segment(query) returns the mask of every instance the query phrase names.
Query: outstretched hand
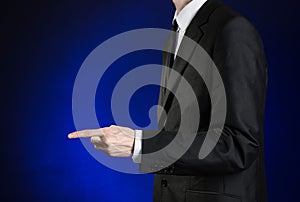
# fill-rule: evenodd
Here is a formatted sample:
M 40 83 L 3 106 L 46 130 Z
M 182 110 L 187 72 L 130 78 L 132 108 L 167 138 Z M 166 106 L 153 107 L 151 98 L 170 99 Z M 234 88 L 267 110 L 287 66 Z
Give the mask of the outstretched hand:
M 114 125 L 109 126 L 111 127 L 107 127 L 96 129 L 78 131 L 68 134 L 68 138 L 70 139 L 79 138 L 90 138 L 92 144 L 94 144 L 94 148 L 98 150 L 100 150 L 104 152 L 110 156 L 117 157 L 128 157 L 132 156 L 135 135 L 135 131 L 132 129 L 127 127 L 123 127 Z

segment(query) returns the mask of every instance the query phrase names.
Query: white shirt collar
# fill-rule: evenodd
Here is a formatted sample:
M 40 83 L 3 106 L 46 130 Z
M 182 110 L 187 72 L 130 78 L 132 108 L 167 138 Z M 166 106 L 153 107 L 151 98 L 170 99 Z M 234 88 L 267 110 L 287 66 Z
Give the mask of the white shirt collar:
M 176 10 L 173 20 L 174 22 L 175 18 L 177 22 L 179 27 L 180 31 L 185 31 L 194 17 L 198 11 L 203 5 L 207 0 L 193 0 L 187 4 L 178 14 Z

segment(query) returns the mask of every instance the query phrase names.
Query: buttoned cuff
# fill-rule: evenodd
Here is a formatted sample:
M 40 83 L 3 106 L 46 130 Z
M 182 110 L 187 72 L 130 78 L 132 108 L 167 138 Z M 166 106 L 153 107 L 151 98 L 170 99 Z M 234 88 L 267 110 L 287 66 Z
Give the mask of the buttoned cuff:
M 132 157 L 133 161 L 133 162 L 137 163 L 141 163 L 141 157 L 142 141 L 142 130 L 135 130 L 135 138 L 134 149 Z

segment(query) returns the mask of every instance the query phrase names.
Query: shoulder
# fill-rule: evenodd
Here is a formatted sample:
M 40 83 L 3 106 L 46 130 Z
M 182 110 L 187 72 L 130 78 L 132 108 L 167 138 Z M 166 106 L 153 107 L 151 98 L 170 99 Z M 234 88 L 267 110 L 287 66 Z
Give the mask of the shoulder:
M 211 15 L 209 21 L 210 26 L 215 27 L 216 35 L 215 41 L 216 43 L 220 42 L 228 45 L 237 45 L 237 43 L 252 44 L 252 46 L 262 46 L 261 38 L 260 38 L 259 34 L 254 26 L 248 19 L 237 12 L 228 7 L 223 5 L 217 8 Z
M 252 23 L 245 17 L 239 13 L 224 5 L 222 5 L 217 8 L 214 11 L 210 16 L 209 19 L 209 23 L 213 26 L 219 27 L 218 28 L 218 30 L 221 31 L 242 30 L 253 32 L 256 32 L 256 30 Z

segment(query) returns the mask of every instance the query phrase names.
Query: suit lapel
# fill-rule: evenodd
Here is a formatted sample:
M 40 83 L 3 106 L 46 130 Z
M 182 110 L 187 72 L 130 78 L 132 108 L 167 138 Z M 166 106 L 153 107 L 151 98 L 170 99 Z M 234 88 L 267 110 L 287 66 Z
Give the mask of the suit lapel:
M 191 22 L 187 29 L 185 33 L 185 37 L 187 37 L 196 42 L 191 47 L 189 42 L 188 44 L 187 41 L 184 37 L 179 47 L 177 55 L 182 55 L 186 58 L 188 58 L 188 62 L 179 57 L 176 57 L 172 67 L 172 69 L 177 71 L 181 75 L 183 75 L 184 71 L 188 65 L 191 57 L 197 44 L 198 44 L 202 37 L 205 33 L 201 27 L 208 23 L 208 19 L 211 14 L 217 7 L 221 5 L 218 0 L 208 0 L 200 9 Z M 167 106 L 168 100 L 173 98 L 173 96 L 170 96 L 170 91 L 166 91 L 163 97 L 163 105 L 167 112 L 169 106 Z M 173 78 L 177 81 L 167 82 L 169 88 L 174 92 L 176 87 L 174 84 L 179 82 L 181 77 L 174 78 L 174 75 L 170 74 L 169 78 Z M 172 54 L 166 53 L 164 62 L 167 67 L 170 63 L 170 59 L 171 55 Z

